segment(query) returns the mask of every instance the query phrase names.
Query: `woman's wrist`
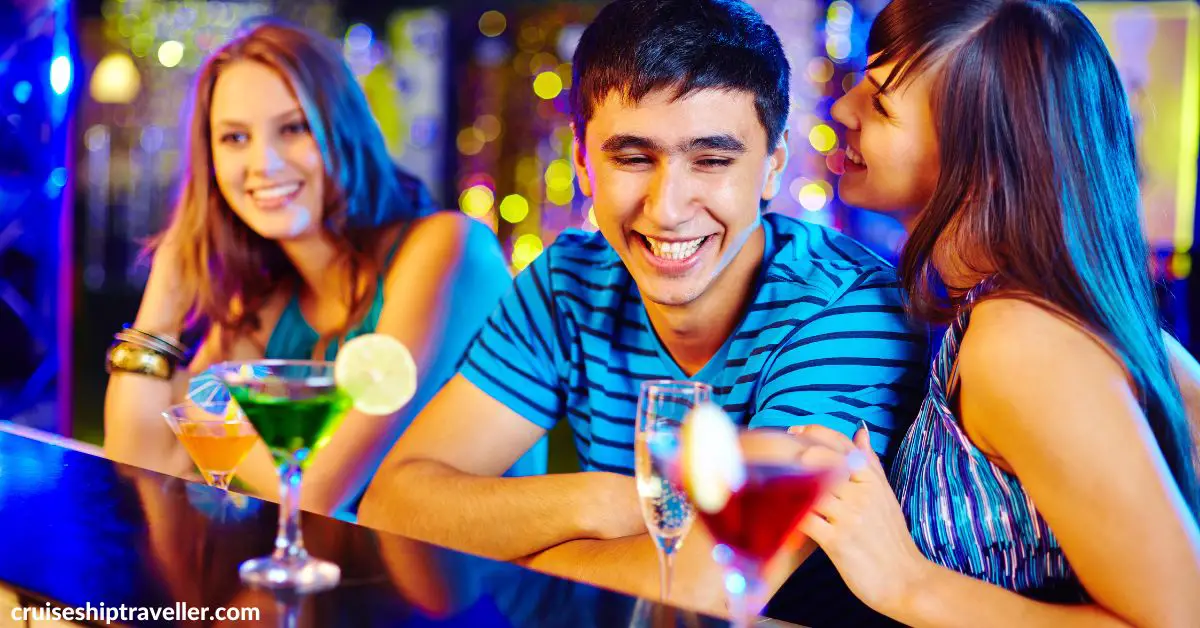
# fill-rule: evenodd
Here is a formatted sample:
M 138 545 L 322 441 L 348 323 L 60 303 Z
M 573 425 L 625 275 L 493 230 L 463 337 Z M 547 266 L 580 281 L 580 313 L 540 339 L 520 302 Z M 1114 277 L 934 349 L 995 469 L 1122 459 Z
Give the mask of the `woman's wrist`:
M 937 623 L 937 618 L 931 615 L 931 611 L 936 611 L 941 594 L 940 589 L 945 573 L 945 569 L 922 556 L 916 558 L 901 580 L 899 593 L 886 609 L 877 610 L 908 625 L 923 626 Z

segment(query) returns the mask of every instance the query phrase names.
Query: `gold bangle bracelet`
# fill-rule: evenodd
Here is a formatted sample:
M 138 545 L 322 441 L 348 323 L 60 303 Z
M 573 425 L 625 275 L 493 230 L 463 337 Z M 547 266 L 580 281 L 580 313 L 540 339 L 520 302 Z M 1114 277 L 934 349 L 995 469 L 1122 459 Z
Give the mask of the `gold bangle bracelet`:
M 185 359 L 185 354 L 171 346 L 153 337 L 149 337 L 132 333 L 128 329 L 117 333 L 114 337 L 115 341 L 139 346 L 158 353 L 162 354 L 170 359 L 177 361 L 181 361 Z
M 125 325 L 122 331 L 132 333 L 135 338 L 139 337 L 159 343 L 165 346 L 168 353 L 176 353 L 181 356 L 186 355 L 188 349 L 179 341 L 173 336 L 144 331 L 136 328 L 129 325 Z
M 146 347 L 127 342 L 120 342 L 113 345 L 108 352 L 106 369 L 108 373 L 119 372 L 146 375 L 159 379 L 168 380 L 172 378 L 175 368 L 175 362 L 164 353 L 150 349 Z

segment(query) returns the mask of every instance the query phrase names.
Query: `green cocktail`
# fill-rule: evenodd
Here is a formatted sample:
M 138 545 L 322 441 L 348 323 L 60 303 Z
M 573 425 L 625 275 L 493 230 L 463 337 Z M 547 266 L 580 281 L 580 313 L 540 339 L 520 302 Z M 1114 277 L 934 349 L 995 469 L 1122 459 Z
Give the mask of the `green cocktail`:
M 341 577 L 338 565 L 311 557 L 304 548 L 299 523 L 300 490 L 303 470 L 310 464 L 314 456 L 326 445 L 352 406 L 368 421 L 372 415 L 385 422 L 411 399 L 416 389 L 416 365 L 408 349 L 395 338 L 382 334 L 364 334 L 346 342 L 339 350 L 336 362 L 301 360 L 259 360 L 220 363 L 210 369 L 224 384 L 268 447 L 278 465 L 281 483 L 279 527 L 273 555 L 244 562 L 238 570 L 242 580 L 250 585 L 306 593 L 335 587 Z
M 335 381 L 334 362 L 285 360 L 256 360 L 245 362 L 226 362 L 213 367 L 259 435 L 268 446 L 278 465 L 281 483 L 279 527 L 273 555 L 246 561 L 238 568 L 241 579 L 249 585 L 308 593 L 335 587 L 340 579 L 340 568 L 332 563 L 311 557 L 304 547 L 300 526 L 300 490 L 303 472 L 315 455 L 328 441 L 352 405 L 350 397 Z
M 272 388 L 278 389 L 284 386 L 229 386 L 230 392 L 260 436 L 269 447 L 277 463 L 283 465 L 287 456 L 295 459 L 302 469 L 307 469 L 312 453 L 320 450 L 328 441 L 341 422 L 351 405 L 351 399 L 330 381 L 326 384 L 316 382 L 302 389 L 279 396 L 270 392 Z

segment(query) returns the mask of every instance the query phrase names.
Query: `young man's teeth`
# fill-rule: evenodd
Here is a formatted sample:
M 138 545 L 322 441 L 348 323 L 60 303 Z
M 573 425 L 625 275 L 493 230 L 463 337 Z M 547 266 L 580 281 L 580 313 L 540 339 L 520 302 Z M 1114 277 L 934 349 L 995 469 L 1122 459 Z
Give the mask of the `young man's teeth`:
M 662 242 L 646 236 L 646 240 L 650 244 L 650 248 L 653 255 L 662 259 L 671 260 L 680 260 L 688 258 L 695 253 L 703 242 L 705 238 L 698 238 L 694 240 L 685 242 Z
M 285 185 L 275 186 L 265 188 L 261 188 L 253 192 L 253 196 L 258 199 L 271 200 L 284 197 L 294 193 L 300 188 L 299 184 L 289 184 Z

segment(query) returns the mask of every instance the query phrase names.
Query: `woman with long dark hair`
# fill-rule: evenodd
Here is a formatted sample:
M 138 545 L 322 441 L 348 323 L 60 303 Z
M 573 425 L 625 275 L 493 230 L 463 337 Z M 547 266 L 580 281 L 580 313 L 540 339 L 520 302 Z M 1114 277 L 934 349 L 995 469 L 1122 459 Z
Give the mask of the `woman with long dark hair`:
M 911 234 L 899 268 L 913 312 L 932 322 L 949 323 L 921 412 L 900 447 L 889 479 L 859 432 L 855 443 L 820 427 L 801 428 L 845 452 L 856 446 L 872 461 L 818 505 L 801 528 L 823 547 L 853 591 L 874 609 L 910 625 L 1191 626 L 1200 621 L 1200 506 L 1195 447 L 1159 326 L 1139 212 L 1134 129 L 1118 73 L 1095 29 L 1075 6 L 1063 0 L 894 0 L 872 25 L 865 79 L 834 106 L 834 117 L 846 126 L 847 155 L 839 190 L 847 204 L 910 215 Z

